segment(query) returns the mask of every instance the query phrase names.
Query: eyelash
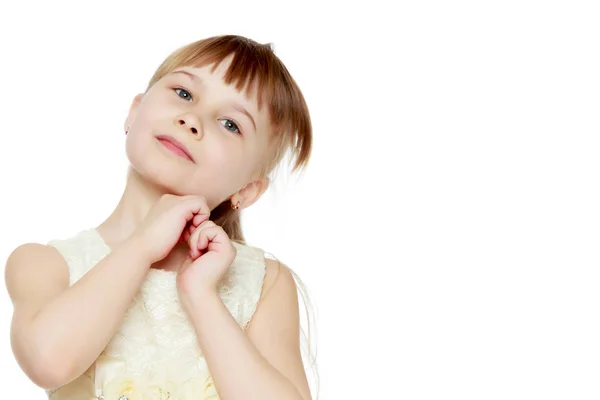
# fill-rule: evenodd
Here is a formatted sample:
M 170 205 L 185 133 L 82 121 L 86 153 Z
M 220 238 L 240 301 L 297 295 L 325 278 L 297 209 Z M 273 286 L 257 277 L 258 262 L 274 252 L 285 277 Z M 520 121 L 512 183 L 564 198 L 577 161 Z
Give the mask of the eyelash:
M 186 89 L 181 87 L 174 87 L 173 89 L 177 95 L 179 97 L 185 100 L 190 101 L 180 96 L 177 92 L 179 90 L 185 91 L 189 96 L 191 99 L 192 97 L 192 96 L 190 92 Z
M 228 131 L 236 134 L 241 135 L 242 133 L 239 127 L 239 125 L 235 120 L 228 118 L 220 120 L 219 121 L 219 122 L 224 121 L 229 121 L 233 125 L 236 130 L 237 131 L 232 131 L 226 128 Z M 174 87 L 173 89 L 177 96 L 182 99 L 189 102 L 191 100 L 189 100 L 181 96 L 176 92 L 179 90 L 186 92 L 189 96 L 189 99 L 193 98 L 190 92 L 186 89 L 182 87 Z

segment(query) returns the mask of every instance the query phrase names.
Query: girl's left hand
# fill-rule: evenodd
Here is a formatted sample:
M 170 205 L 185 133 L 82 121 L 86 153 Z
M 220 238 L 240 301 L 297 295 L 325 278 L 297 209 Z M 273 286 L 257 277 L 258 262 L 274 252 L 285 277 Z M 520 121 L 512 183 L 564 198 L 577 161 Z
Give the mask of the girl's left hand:
M 184 235 L 190 249 L 189 255 L 178 271 L 177 282 L 178 292 L 189 299 L 209 293 L 218 293 L 218 287 L 221 280 L 235 259 L 237 251 L 223 228 L 208 220 L 196 227 L 192 224 L 189 229 Z

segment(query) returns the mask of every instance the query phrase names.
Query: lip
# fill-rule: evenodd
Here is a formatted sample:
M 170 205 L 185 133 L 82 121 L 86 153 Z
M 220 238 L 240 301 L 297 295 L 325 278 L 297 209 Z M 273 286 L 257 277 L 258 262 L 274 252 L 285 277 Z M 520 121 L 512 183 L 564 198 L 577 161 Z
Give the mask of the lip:
M 182 154 L 178 152 L 176 154 L 188 159 L 193 162 L 195 162 L 193 158 L 187 148 L 180 142 L 172 136 L 164 135 L 159 135 L 155 138 L 164 146 L 165 144 L 161 142 L 166 142 L 170 144 L 180 150 Z M 172 151 L 174 150 L 167 148 Z

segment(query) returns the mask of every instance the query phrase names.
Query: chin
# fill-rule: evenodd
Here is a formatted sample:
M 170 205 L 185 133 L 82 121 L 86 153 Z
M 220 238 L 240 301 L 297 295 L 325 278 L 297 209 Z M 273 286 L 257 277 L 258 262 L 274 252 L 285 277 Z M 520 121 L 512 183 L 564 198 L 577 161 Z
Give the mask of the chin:
M 159 187 L 166 193 L 181 195 L 186 194 L 182 184 L 186 181 L 185 176 L 189 176 L 189 173 L 186 174 L 181 167 L 150 156 L 147 154 L 128 154 L 130 166 L 141 178 L 151 184 Z

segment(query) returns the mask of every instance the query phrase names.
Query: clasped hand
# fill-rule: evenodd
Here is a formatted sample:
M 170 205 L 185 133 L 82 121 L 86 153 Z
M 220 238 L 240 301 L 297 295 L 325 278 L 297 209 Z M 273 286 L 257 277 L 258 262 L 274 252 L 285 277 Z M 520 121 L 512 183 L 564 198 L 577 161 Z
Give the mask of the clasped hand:
M 187 196 L 163 195 L 148 213 L 132 237 L 141 242 L 151 264 L 159 261 L 165 258 L 179 242 L 184 241 L 189 245 L 189 253 L 177 272 L 177 286 L 180 298 L 187 301 L 207 293 L 216 293 L 220 282 L 234 260 L 236 255 L 236 249 L 223 228 L 210 221 L 210 211 L 205 198 L 198 196 Z

